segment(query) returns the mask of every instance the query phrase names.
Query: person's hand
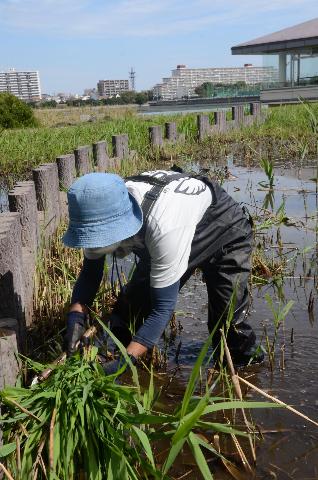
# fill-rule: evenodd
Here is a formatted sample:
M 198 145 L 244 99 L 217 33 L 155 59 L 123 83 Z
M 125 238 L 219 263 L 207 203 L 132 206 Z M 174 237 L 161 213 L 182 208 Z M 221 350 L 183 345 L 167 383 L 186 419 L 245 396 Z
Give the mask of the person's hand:
M 72 311 L 67 314 L 67 329 L 65 339 L 66 347 L 66 351 L 68 356 L 72 355 L 76 350 L 76 345 L 84 333 L 86 329 L 86 314 L 81 312 Z
M 105 373 L 105 375 L 111 375 L 115 374 L 125 366 L 125 367 L 128 365 L 124 357 L 120 355 L 120 357 L 108 362 L 104 361 L 102 361 L 102 367 Z M 136 358 L 131 355 L 128 356 L 134 365 L 136 362 Z

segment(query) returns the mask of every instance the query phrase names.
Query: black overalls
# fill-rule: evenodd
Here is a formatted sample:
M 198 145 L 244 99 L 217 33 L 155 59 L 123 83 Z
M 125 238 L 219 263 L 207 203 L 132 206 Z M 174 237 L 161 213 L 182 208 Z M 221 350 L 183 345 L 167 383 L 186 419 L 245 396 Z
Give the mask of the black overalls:
M 211 189 L 212 201 L 201 220 L 197 225 L 191 246 L 188 268 L 180 280 L 180 290 L 197 268 L 202 270 L 207 287 L 209 303 L 208 325 L 211 332 L 218 321 L 217 333 L 226 320 L 229 304 L 234 290 L 236 302 L 235 311 L 231 326 L 228 332 L 227 341 L 234 360 L 239 362 L 242 355 L 252 350 L 255 344 L 255 335 L 252 329 L 246 322 L 246 311 L 248 303 L 248 281 L 251 267 L 250 262 L 251 253 L 252 233 L 250 222 L 240 205 L 232 199 L 218 183 L 199 175 L 194 177 L 202 181 Z M 110 326 L 113 332 L 126 347 L 132 339 L 128 326 L 131 322 L 136 322 L 136 331 L 151 310 L 150 297 L 150 256 L 146 248 L 133 252 L 140 258 L 131 279 L 120 294 L 113 310 L 124 322 L 128 327 L 114 323 Z M 160 193 L 167 184 L 174 180 L 191 176 L 178 173 L 161 177 L 142 175 L 128 178 L 127 180 L 147 182 L 154 185 L 146 194 L 142 205 L 144 220 L 140 235 L 144 237 L 148 216 L 155 202 L 160 200 Z M 220 337 L 216 333 L 213 344 L 217 346 Z

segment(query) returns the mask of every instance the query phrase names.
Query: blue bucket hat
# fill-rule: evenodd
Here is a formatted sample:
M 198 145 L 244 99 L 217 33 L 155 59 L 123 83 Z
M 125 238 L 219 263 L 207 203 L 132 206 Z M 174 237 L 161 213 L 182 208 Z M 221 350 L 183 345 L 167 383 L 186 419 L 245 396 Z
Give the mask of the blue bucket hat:
M 105 247 L 128 238 L 136 234 L 140 229 L 142 225 L 142 211 L 139 205 L 135 199 L 128 191 L 124 181 L 121 177 L 115 174 L 105 173 L 91 173 L 81 177 L 73 183 L 67 193 L 69 214 L 69 224 L 68 229 L 63 237 L 63 243 L 67 246 L 77 248 L 90 248 Z

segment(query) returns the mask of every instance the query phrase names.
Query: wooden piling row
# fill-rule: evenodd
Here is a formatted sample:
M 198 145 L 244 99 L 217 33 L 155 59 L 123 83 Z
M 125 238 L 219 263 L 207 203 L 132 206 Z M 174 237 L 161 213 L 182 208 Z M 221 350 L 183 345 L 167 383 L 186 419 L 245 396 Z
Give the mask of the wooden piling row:
M 246 114 L 245 105 L 236 105 L 231 107 L 231 120 L 227 120 L 226 115 L 226 110 L 221 110 L 214 112 L 214 124 L 210 125 L 209 116 L 201 114 L 197 116 L 198 140 L 200 141 L 204 140 L 208 136 L 212 135 L 215 133 L 221 133 L 232 129 L 236 129 L 259 122 L 261 119 L 261 108 L 260 103 L 250 103 L 248 114 Z

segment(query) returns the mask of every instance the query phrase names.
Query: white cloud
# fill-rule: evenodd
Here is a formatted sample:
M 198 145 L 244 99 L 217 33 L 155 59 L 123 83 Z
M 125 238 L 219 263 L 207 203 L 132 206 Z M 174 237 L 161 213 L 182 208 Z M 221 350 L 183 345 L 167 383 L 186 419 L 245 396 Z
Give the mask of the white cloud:
M 253 19 L 263 25 L 263 15 L 270 12 L 285 13 L 287 8 L 289 13 L 306 11 L 311 12 L 311 16 L 318 15 L 318 9 L 317 0 L 288 0 L 288 7 L 285 0 L 162 0 L 158 1 L 148 0 L 19 0 L 0 0 L 0 25 L 4 28 L 58 35 L 86 37 L 135 36 L 154 36 L 180 34 L 199 30 L 209 26 L 223 23 L 229 25 L 239 21 L 246 24 Z

